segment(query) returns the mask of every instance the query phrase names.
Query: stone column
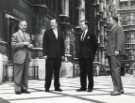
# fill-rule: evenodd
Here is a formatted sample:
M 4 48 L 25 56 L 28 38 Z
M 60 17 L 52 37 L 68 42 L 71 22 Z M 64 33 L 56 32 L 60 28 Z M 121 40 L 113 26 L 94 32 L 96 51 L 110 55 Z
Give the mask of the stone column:
M 69 16 L 69 0 L 62 0 L 62 14 L 66 16 Z
M 80 0 L 79 13 L 79 23 L 81 20 L 85 20 L 85 0 Z
M 113 0 L 113 4 L 115 5 L 118 10 L 119 7 L 119 2 L 121 1 L 117 0 Z
M 128 6 L 130 9 L 131 4 L 131 0 L 128 0 Z

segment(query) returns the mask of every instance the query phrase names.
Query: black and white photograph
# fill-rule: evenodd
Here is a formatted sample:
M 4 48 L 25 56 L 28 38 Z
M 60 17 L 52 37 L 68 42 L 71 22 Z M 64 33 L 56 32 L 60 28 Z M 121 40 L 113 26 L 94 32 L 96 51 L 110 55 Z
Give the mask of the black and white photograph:
M 135 0 L 0 0 L 0 103 L 135 103 Z

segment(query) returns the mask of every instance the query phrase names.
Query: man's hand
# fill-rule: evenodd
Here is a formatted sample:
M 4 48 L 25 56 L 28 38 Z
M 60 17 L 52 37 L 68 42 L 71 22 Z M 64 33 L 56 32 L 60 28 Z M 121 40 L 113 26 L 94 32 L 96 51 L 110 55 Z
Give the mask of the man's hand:
M 72 55 L 70 54 L 65 54 L 66 57 L 70 57 Z
M 26 46 L 30 45 L 30 43 L 28 42 L 23 42 L 23 45 Z
M 115 50 L 117 51 L 114 52 L 116 56 L 119 55 L 119 51 Z
M 65 60 L 65 56 L 62 56 L 62 60 Z
M 47 56 L 43 56 L 44 59 L 47 59 Z
M 30 44 L 29 43 L 28 48 L 32 48 L 33 46 L 34 45 Z

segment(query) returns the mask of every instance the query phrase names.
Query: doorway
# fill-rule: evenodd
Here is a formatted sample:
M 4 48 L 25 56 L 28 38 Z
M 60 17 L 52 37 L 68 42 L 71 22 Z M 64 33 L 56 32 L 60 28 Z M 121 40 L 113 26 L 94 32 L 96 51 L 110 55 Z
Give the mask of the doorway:
M 12 47 L 11 46 L 11 42 L 12 34 L 16 32 L 17 32 L 18 28 L 19 19 L 11 15 L 7 14 L 5 14 L 6 20 L 5 19 L 6 23 L 5 25 L 6 29 L 6 41 L 8 44 L 8 49 L 7 53 L 9 61 L 10 62 L 12 62 L 13 56 Z

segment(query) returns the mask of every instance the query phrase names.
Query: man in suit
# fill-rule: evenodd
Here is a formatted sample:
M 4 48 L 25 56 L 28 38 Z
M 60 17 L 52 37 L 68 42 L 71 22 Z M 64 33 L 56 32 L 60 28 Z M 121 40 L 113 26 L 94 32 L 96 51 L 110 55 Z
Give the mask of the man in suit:
M 27 90 L 28 88 L 28 69 L 30 58 L 30 48 L 32 48 L 32 46 L 30 36 L 26 31 L 27 29 L 27 22 L 24 20 L 23 20 L 19 22 L 19 30 L 15 33 L 12 35 L 12 47 L 14 52 L 13 54 L 14 70 L 14 76 L 15 88 L 15 92 L 16 94 L 27 93 L 31 93 Z
M 62 56 L 64 56 L 64 40 L 63 35 L 59 29 L 58 30 L 58 25 L 56 19 L 53 19 L 50 21 L 51 29 L 47 30 L 44 35 L 43 40 L 43 54 L 46 59 L 46 70 L 45 85 L 45 91 L 48 92 L 49 92 L 49 89 L 51 84 L 53 73 L 54 75 L 54 83 L 55 91 L 62 91 L 62 89 L 60 87 L 60 82 L 59 78 L 60 68 L 61 64 Z
M 111 27 L 111 29 L 108 34 L 107 37 L 106 53 L 107 55 L 110 67 L 111 75 L 114 88 L 112 92 L 111 91 L 111 95 L 116 96 L 114 95 L 119 95 L 123 93 L 124 93 L 124 92 L 121 79 L 120 74 L 120 70 L 121 64 L 119 60 L 120 55 L 122 55 L 124 50 L 123 51 L 124 44 L 124 40 L 125 38 L 122 27 L 119 26 L 118 21 L 118 17 L 110 17 L 109 19 Z
M 78 90 L 77 88 L 77 91 L 86 91 L 86 89 L 88 92 L 91 92 L 93 89 L 94 84 L 93 77 L 93 63 L 95 54 L 98 46 L 96 37 L 93 32 L 92 34 L 88 28 L 88 25 L 87 24 L 83 19 L 80 24 L 82 31 L 83 31 L 80 37 L 79 44 L 79 57 L 80 73 L 80 82 L 81 86 Z M 87 76 L 88 78 L 88 87 L 87 86 Z M 89 89 L 88 90 L 87 89 L 88 88 Z

